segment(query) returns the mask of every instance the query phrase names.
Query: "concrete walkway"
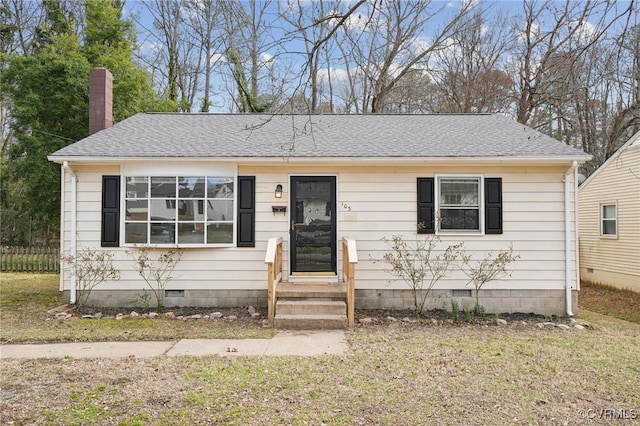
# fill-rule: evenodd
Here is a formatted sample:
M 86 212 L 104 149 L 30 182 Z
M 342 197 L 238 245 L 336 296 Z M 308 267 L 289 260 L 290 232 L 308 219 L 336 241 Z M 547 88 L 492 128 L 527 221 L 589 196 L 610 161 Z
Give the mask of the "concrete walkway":
M 340 330 L 320 331 L 300 330 L 302 331 L 279 331 L 272 339 L 183 339 L 178 341 L 114 342 L 66 343 L 16 345 L 10 344 L 0 345 L 0 359 L 73 358 L 109 358 L 113 359 L 130 357 L 141 358 L 149 358 L 163 356 L 201 356 L 208 355 L 231 356 L 315 356 L 325 354 L 342 355 L 347 353 L 349 349 L 344 331 Z

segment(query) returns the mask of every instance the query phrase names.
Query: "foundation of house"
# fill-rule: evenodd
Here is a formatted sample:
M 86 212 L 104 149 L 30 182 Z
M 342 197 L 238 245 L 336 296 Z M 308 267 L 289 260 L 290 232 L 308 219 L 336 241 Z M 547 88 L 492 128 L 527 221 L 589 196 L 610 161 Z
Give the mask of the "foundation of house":
M 480 290 L 479 295 L 479 304 L 484 307 L 486 313 L 532 313 L 544 315 L 566 315 L 565 290 Z M 239 307 L 244 306 L 267 307 L 267 290 L 185 290 L 168 290 L 164 300 L 165 307 Z M 414 309 L 414 293 L 408 289 L 355 289 L 356 309 L 382 309 L 395 310 Z M 93 290 L 86 305 L 105 307 L 155 307 L 155 297 L 150 290 Z M 452 300 L 456 301 L 461 311 L 473 309 L 476 301 L 475 290 L 464 289 L 460 290 L 431 290 L 425 305 L 426 310 L 440 309 L 450 311 L 452 307 Z M 573 310 L 577 310 L 578 292 L 572 290 L 572 302 Z M 69 302 L 69 290 L 63 292 L 63 300 Z

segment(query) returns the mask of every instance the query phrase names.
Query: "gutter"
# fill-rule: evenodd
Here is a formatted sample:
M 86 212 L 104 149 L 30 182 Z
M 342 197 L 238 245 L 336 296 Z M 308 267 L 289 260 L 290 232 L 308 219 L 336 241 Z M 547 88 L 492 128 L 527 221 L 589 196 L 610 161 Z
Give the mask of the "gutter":
M 71 178 L 71 228 L 70 232 L 71 240 L 70 255 L 72 259 L 71 283 L 70 290 L 70 304 L 76 304 L 77 277 L 76 273 L 77 267 L 77 191 L 77 176 L 73 170 L 69 166 L 68 161 L 63 161 L 63 169 L 68 172 Z
M 564 195 L 565 227 L 565 287 L 566 309 L 566 314 L 570 317 L 574 316 L 572 309 L 571 280 L 571 234 L 570 229 L 571 225 L 570 204 L 571 185 L 573 182 L 574 188 L 574 196 L 575 194 L 576 181 L 571 181 L 570 176 L 575 175 L 575 171 L 577 167 L 577 161 L 574 160 L 570 168 L 566 172 L 563 180 L 564 184 Z

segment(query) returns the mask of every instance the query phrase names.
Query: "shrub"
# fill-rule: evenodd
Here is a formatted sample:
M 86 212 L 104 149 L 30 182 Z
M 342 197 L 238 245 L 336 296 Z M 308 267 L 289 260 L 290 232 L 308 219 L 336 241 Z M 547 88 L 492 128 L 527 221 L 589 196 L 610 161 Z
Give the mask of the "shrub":
M 390 251 L 384 254 L 383 260 L 392 267 L 389 272 L 406 282 L 412 291 L 414 302 L 414 310 L 417 315 L 423 311 L 429 294 L 435 284 L 449 273 L 451 266 L 462 254 L 462 243 L 448 246 L 443 252 L 436 254 L 436 248 L 441 239 L 436 235 L 430 233 L 429 236 L 411 241 L 406 241 L 400 236 L 393 236 L 392 240 L 382 239 L 391 247 Z
M 479 305 L 479 290 L 488 282 L 502 279 L 511 275 L 511 272 L 507 270 L 507 266 L 511 263 L 520 258 L 519 254 L 514 254 L 512 244 L 508 250 L 501 250 L 496 253 L 489 252 L 485 258 L 479 261 L 472 262 L 470 255 L 462 255 L 462 270 L 469 279 L 466 285 L 472 284 L 476 290 L 475 295 L 476 300 L 474 309 L 474 313 L 479 315 L 484 313 L 484 309 Z
M 62 261 L 68 265 L 71 274 L 75 274 L 77 281 L 77 291 L 76 304 L 79 308 L 85 306 L 92 290 L 100 284 L 106 281 L 114 281 L 119 280 L 120 276 L 119 272 L 112 264 L 113 253 L 107 250 L 83 249 L 77 252 L 76 256 L 66 255 L 62 256 Z
M 172 278 L 172 274 L 182 255 L 181 251 L 173 250 L 159 253 L 155 260 L 151 257 L 149 248 L 144 247 L 136 250 L 128 251 L 128 255 L 132 257 L 135 262 L 137 272 L 144 280 L 155 296 L 158 310 L 163 310 L 165 290 L 168 283 Z

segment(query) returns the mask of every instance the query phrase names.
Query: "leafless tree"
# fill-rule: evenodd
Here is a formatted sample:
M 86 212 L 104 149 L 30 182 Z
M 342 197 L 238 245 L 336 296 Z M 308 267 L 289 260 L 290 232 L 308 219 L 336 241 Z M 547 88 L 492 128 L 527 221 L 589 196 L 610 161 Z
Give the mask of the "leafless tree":
M 151 29 L 142 19 L 137 19 L 138 26 L 143 29 L 145 39 L 142 45 L 148 45 L 140 59 L 151 69 L 154 80 L 166 94 L 167 98 L 177 104 L 179 110 L 190 111 L 199 88 L 199 82 L 202 72 L 203 59 L 198 48 L 201 44 L 194 42 L 192 33 L 186 25 L 187 5 L 187 0 L 151 0 L 143 3 L 144 11 L 151 16 L 153 23 Z
M 435 104 L 430 106 L 433 112 L 465 113 L 500 112 L 508 110 L 511 101 L 512 81 L 508 74 L 502 70 L 502 65 L 507 49 L 513 40 L 508 28 L 502 24 L 510 18 L 505 12 L 497 12 L 488 19 L 486 10 L 475 10 L 467 24 L 447 40 L 447 47 L 434 54 L 436 63 L 431 72 L 436 90 Z
M 360 26 L 353 22 L 349 27 L 348 33 L 353 51 L 354 61 L 364 74 L 366 79 L 363 89 L 363 111 L 369 111 L 373 113 L 385 112 L 387 99 L 396 84 L 415 68 L 426 68 L 431 55 L 445 47 L 446 41 L 458 32 L 466 24 L 468 15 L 474 8 L 474 2 L 463 2 L 454 11 L 445 3 L 428 0 L 408 0 L 400 2 L 384 0 L 371 5 L 368 16 Z M 436 22 L 445 22 L 436 28 Z
M 513 61 L 509 69 L 512 75 L 518 75 L 515 84 L 516 117 L 518 122 L 536 127 L 547 125 L 553 118 L 544 113 L 543 105 L 550 103 L 552 93 L 549 89 L 565 76 L 553 72 L 553 68 L 558 66 L 558 59 L 562 57 L 564 68 L 570 68 L 602 38 L 614 22 L 630 13 L 633 2 L 624 11 L 618 11 L 615 3 L 604 0 L 589 0 L 584 2 L 543 0 L 524 0 L 522 14 L 516 17 L 514 30 L 518 35 L 512 54 Z

